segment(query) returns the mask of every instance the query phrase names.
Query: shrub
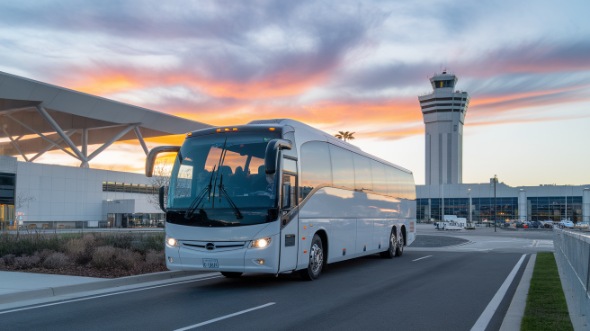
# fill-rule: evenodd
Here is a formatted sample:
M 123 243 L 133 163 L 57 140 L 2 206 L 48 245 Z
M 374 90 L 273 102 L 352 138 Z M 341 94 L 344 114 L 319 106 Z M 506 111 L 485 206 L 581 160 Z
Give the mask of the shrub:
M 43 267 L 50 269 L 58 269 L 66 267 L 70 265 L 71 263 L 70 259 L 66 254 L 59 252 L 53 252 L 52 254 L 46 257 L 42 264 Z
M 146 254 L 145 259 L 145 263 L 149 266 L 158 266 L 163 264 L 165 259 L 164 252 L 162 251 L 149 250 Z
M 4 263 L 4 265 L 9 266 L 13 265 L 15 261 L 16 256 L 13 254 L 7 254 L 2 257 L 2 259 Z
M 14 265 L 15 269 L 30 269 L 36 267 L 38 267 L 41 261 L 40 257 L 35 255 L 31 256 L 24 256 L 16 257 L 14 261 Z
M 70 240 L 66 243 L 65 248 L 66 252 L 71 256 L 72 256 L 76 263 L 84 265 L 88 263 L 92 260 L 96 244 L 95 241 L 95 237 L 91 234 L 87 234 L 80 238 L 75 238 Z
M 56 251 L 49 249 L 44 249 L 40 251 L 34 253 L 34 255 L 39 257 L 43 263 L 49 256 L 53 254 Z
M 137 270 L 141 269 L 140 265 L 142 262 L 142 258 L 141 254 L 132 251 L 127 249 L 120 249 L 119 247 L 116 257 L 117 266 L 125 270 Z
M 91 263 L 90 261 L 91 266 L 101 269 L 108 268 L 116 268 L 116 260 L 117 248 L 110 246 L 101 246 L 96 248 L 92 256 Z

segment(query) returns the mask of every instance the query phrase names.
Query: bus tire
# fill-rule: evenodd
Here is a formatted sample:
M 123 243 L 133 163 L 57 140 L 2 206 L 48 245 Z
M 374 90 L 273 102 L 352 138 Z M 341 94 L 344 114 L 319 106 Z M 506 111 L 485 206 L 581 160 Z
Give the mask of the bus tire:
M 301 277 L 305 280 L 312 280 L 317 279 L 320 275 L 322 271 L 324 263 L 324 255 L 323 244 L 322 240 L 318 234 L 315 234 L 312 240 L 311 245 L 309 252 L 309 260 L 307 268 L 300 270 Z
M 393 228 L 390 234 L 388 249 L 385 251 L 380 253 L 381 257 L 390 259 L 396 256 L 397 252 L 397 244 L 398 240 L 397 239 L 396 230 L 394 229 Z
M 242 273 L 240 272 L 221 272 L 221 274 L 227 278 L 237 278 L 241 277 Z
M 402 256 L 404 251 L 404 238 L 402 233 L 400 233 L 399 238 L 397 242 L 395 252 L 395 256 L 398 257 Z

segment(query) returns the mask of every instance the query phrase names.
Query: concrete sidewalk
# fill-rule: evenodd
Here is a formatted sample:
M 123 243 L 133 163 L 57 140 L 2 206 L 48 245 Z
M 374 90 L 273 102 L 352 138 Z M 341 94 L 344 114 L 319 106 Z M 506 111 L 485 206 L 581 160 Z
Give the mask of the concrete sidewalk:
M 112 279 L 46 274 L 27 273 L 21 272 L 0 271 L 0 304 L 8 304 L 27 300 L 40 299 L 44 299 L 83 292 L 107 289 L 113 289 L 119 287 L 140 284 L 150 282 L 167 280 L 198 275 L 204 272 L 197 272 L 169 271 L 117 278 Z

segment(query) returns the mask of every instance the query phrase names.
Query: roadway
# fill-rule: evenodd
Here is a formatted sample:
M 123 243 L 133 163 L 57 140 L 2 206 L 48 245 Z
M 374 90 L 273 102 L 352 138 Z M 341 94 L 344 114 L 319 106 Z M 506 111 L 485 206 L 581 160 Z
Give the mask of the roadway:
M 381 259 L 377 255 L 330 265 L 318 280 L 307 283 L 292 275 L 271 276 L 247 275 L 239 279 L 227 279 L 215 273 L 202 275 L 198 278 L 185 281 L 174 281 L 154 286 L 65 298 L 0 311 L 0 330 L 57 330 L 123 330 L 305 330 L 469 330 L 478 324 L 480 329 L 499 330 L 525 265 L 531 253 L 552 249 L 550 231 L 531 232 L 513 231 L 492 232 L 488 229 L 456 232 L 438 232 L 426 226 L 419 226 L 423 240 L 417 240 L 415 247 L 408 247 L 401 258 Z M 490 310 L 489 306 L 495 299 L 498 304 Z

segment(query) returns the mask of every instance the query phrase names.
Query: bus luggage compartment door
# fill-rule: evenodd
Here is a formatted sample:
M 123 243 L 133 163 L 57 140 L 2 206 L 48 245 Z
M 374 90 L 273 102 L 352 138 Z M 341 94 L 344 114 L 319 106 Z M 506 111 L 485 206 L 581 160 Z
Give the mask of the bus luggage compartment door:
M 298 215 L 295 215 L 292 219 L 284 218 L 280 221 L 287 224 L 282 227 L 280 237 L 281 235 L 280 257 L 279 268 L 279 272 L 293 271 L 297 266 L 298 240 Z M 288 218 L 288 215 L 283 216 Z

